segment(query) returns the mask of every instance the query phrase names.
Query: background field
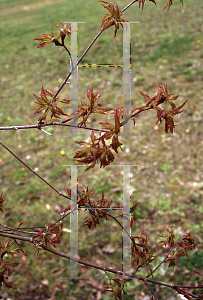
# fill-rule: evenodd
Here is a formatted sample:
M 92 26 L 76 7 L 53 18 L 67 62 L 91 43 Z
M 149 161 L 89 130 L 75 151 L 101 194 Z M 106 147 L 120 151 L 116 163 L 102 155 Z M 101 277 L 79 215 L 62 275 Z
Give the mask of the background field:
M 177 237 L 188 231 L 194 235 L 197 246 L 190 261 L 182 259 L 175 269 L 162 268 L 154 278 L 172 283 L 196 284 L 198 280 L 190 269 L 194 268 L 202 273 L 203 261 L 203 222 L 202 218 L 203 172 L 202 158 L 203 152 L 202 125 L 203 121 L 203 90 L 202 86 L 203 74 L 203 33 L 202 16 L 203 2 L 184 0 L 184 7 L 177 0 L 169 11 L 162 11 L 167 1 L 157 0 L 157 6 L 150 2 L 146 2 L 143 12 L 135 3 L 125 14 L 124 19 L 140 22 L 132 25 L 131 47 L 132 55 L 132 106 L 140 106 L 146 104 L 138 91 L 152 95 L 156 93 L 155 83 L 167 83 L 169 92 L 179 96 L 177 103 L 181 104 L 188 98 L 184 113 L 177 118 L 178 122 L 173 135 L 164 133 L 164 126 L 156 127 L 156 112 L 149 112 L 139 115 L 133 132 L 141 135 L 130 138 L 122 138 L 123 150 L 115 160 L 115 165 L 121 163 L 140 165 L 132 168 L 132 204 L 139 202 L 137 210 L 138 219 L 132 235 L 139 234 L 138 225 L 149 233 L 152 249 L 160 255 L 158 261 L 162 259 L 164 254 L 163 249 L 156 247 L 157 236 L 164 224 L 175 226 Z M 69 0 L 15 1 L 0 1 L 0 63 L 1 67 L 0 94 L 0 126 L 36 124 L 38 116 L 33 114 L 37 108 L 33 94 L 39 95 L 42 87 L 56 91 L 69 70 L 69 61 L 66 53 L 61 49 L 52 45 L 37 50 L 38 42 L 33 40 L 41 33 L 50 33 L 51 22 L 57 24 L 61 21 L 82 21 L 87 23 L 78 25 L 78 55 L 80 56 L 100 29 L 102 16 L 107 12 L 96 0 L 78 1 Z M 3 289 L 2 298 L 11 299 L 113 299 L 110 293 L 101 293 L 98 287 L 92 290 L 92 286 L 86 280 L 72 281 L 63 278 L 69 275 L 69 261 L 41 252 L 37 257 L 33 246 L 22 243 L 20 244 L 28 255 L 27 259 L 22 255 L 18 260 L 21 264 L 11 278 L 20 284 L 15 291 Z M 41 226 L 58 218 L 58 210 L 64 209 L 67 203 L 29 172 L 5 150 L 1 147 L 0 156 L 0 177 L 1 189 L 7 196 L 0 222 L 16 228 L 22 219 L 26 226 L 37 225 Z M 74 142 L 81 137 L 67 137 L 68 128 L 50 128 L 51 137 L 37 130 L 1 131 L 1 141 L 42 176 L 62 192 L 69 186 L 70 169 L 61 165 L 74 163 L 73 154 L 81 148 Z M 90 232 L 86 229 L 79 229 L 80 258 L 107 266 L 121 268 L 122 260 L 122 236 L 118 226 L 111 221 Z M 101 102 L 107 107 L 121 106 L 122 86 L 122 68 L 79 68 L 79 98 L 85 102 L 87 90 L 94 84 L 94 90 L 102 94 Z M 113 166 L 101 170 L 97 167 L 85 174 L 83 166 L 78 171 L 79 185 L 92 187 L 100 195 L 103 190 L 106 198 L 118 206 L 122 198 L 122 173 L 120 168 Z M 122 30 L 118 31 L 117 38 L 113 40 L 114 32 L 112 28 L 104 32 L 85 58 L 82 63 L 115 64 L 122 64 Z M 128 295 L 124 299 L 148 299 L 146 289 L 141 285 L 134 281 L 126 283 Z M 102 289 L 107 281 L 104 274 L 81 266 L 80 272 L 96 281 Z M 159 299 L 179 299 L 175 293 L 157 288 Z M 64 241 L 57 248 L 63 252 L 68 252 L 69 242 L 69 233 L 64 232 Z M 69 86 L 61 92 L 61 97 L 70 98 Z M 125 7 L 130 1 L 122 0 L 117 2 L 121 8 Z M 64 227 L 69 229 L 69 221 L 65 220 Z M 84 218 L 81 214 L 78 219 L 81 225 Z M 112 249 L 112 253 L 107 253 L 106 246 Z M 87 125 L 95 125 L 96 118 Z

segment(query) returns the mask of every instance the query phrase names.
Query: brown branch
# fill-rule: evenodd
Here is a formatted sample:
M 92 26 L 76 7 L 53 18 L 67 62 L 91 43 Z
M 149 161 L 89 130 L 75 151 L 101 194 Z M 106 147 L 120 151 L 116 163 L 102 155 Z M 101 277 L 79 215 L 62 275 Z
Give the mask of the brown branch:
M 188 286 L 183 286 L 171 284 L 147 278 L 147 277 L 140 276 L 136 275 L 132 275 L 126 272 L 125 273 L 121 271 L 111 268 L 105 267 L 79 259 L 72 257 L 69 255 L 56 250 L 48 247 L 42 244 L 40 244 L 40 248 L 59 256 L 79 263 L 80 264 L 96 269 L 102 270 L 105 272 L 110 272 L 119 275 L 131 278 L 132 279 L 136 279 L 144 282 L 148 287 L 151 291 L 151 289 L 147 284 L 147 283 L 151 283 L 156 284 L 170 288 L 171 288 L 177 291 L 177 292 L 181 290 L 182 292 L 181 288 L 201 288 L 203 287 L 196 286 L 192 287 Z M 36 246 L 37 244 L 33 237 L 28 237 L 15 234 L 2 232 L 0 230 L 0 236 L 2 236 L 14 239 L 27 241 L 34 244 Z M 199 297 L 190 293 L 186 293 L 189 295 L 193 297 L 198 299 Z
M 151 288 L 149 284 L 144 280 L 144 282 L 147 287 L 150 291 L 153 296 L 154 296 L 155 300 L 159 300 L 158 299 Z
M 36 172 L 32 169 L 23 161 L 15 154 L 7 147 L 0 141 L 0 145 L 1 145 L 9 152 L 28 169 L 39 178 L 44 182 L 52 189 L 56 192 L 58 193 L 58 195 L 68 199 L 69 199 L 71 198 L 65 195 L 59 191 L 49 183 L 42 177 Z
M 173 247 L 171 247 L 168 253 L 164 258 L 155 269 L 146 276 L 146 278 L 147 278 L 152 275 L 153 275 L 153 274 L 166 260 L 174 248 L 178 245 L 180 241 L 184 240 L 185 238 L 184 237 L 181 239 L 176 243 L 175 243 Z
M 12 126 L 6 126 L 0 127 L 0 130 L 11 130 L 28 129 L 39 129 L 39 130 L 44 127 L 51 126 L 59 126 L 79 128 L 79 129 L 92 130 L 102 132 L 108 132 L 108 130 L 103 129 L 99 129 L 91 127 L 80 126 L 72 124 L 67 124 L 59 122 L 53 122 L 51 123 L 42 124 L 30 125 Z
M 123 12 L 128 9 L 131 5 L 138 1 L 139 0 L 134 0 L 124 8 L 121 10 Z
M 92 46 L 95 42 L 97 39 L 101 34 L 103 30 L 103 28 L 102 28 L 93 40 L 89 45 L 82 55 L 79 59 L 78 61 L 72 69 L 69 74 L 68 74 L 63 82 L 57 92 L 56 92 L 54 97 L 57 97 L 60 92 L 64 86 L 67 82 L 72 73 L 76 68 L 78 65 L 82 60 Z
M 132 275 L 126 272 L 126 273 L 123 272 L 118 270 L 98 265 L 79 259 L 71 257 L 68 255 L 56 250 L 43 245 L 41 245 L 42 248 L 47 251 L 73 261 L 77 262 L 86 266 L 105 271 L 110 272 L 115 274 L 130 277 L 132 280 L 133 278 L 144 282 L 152 283 L 156 284 L 177 290 L 177 288 L 180 287 L 173 284 L 170 284 L 163 282 L 147 278 L 142 276 Z M 199 297 L 191 294 L 194 298 L 198 298 Z
M 29 237 L 16 234 L 15 234 L 8 232 L 0 231 L 0 236 L 2 236 L 14 239 L 20 240 L 27 241 L 32 243 L 33 241 L 33 237 Z

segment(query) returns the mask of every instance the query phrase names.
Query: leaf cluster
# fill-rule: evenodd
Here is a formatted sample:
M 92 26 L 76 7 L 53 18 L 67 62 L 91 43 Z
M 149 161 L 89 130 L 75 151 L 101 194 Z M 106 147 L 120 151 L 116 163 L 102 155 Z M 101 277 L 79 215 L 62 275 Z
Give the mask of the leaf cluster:
M 92 188 L 91 191 L 89 188 L 81 187 L 82 191 L 78 191 L 78 197 L 77 206 L 79 210 L 84 209 L 84 210 L 89 212 L 90 217 L 84 222 L 82 226 L 86 226 L 91 230 L 92 230 L 99 224 L 101 219 L 104 219 L 108 221 L 107 212 L 108 214 L 108 207 L 109 209 L 112 202 L 112 201 L 106 204 L 106 201 L 104 197 L 104 193 L 102 191 L 102 197 L 96 203 L 91 197 L 95 194 Z M 69 205 L 68 206 L 65 210 L 65 212 L 70 210 L 74 210 L 76 208 Z M 67 194 L 71 196 L 71 191 L 70 189 L 66 189 Z
M 39 37 L 35 38 L 34 40 L 40 41 L 40 44 L 36 47 L 38 48 L 43 47 L 51 43 L 54 43 L 56 47 L 57 46 L 64 46 L 64 41 L 66 36 L 70 36 L 71 32 L 71 27 L 70 27 L 63 22 L 59 22 L 63 25 L 62 27 L 59 25 L 55 25 L 54 23 L 50 23 L 52 24 L 57 28 L 59 29 L 59 33 L 58 36 L 55 36 L 51 27 L 51 33 L 49 34 L 40 34 Z M 58 40 L 61 39 L 61 42 Z
M 103 7 L 108 9 L 110 13 L 111 14 L 107 14 L 103 17 L 101 26 L 102 30 L 103 31 L 114 25 L 115 25 L 115 30 L 114 39 L 116 36 L 117 31 L 119 28 L 119 23 L 123 28 L 123 23 L 129 21 L 124 20 L 122 17 L 122 12 L 119 8 L 118 4 L 115 1 L 112 5 L 112 3 L 107 1 L 100 0 L 97 2 L 101 2 L 109 5 L 105 6 L 106 5 L 102 4 Z
M 177 238 L 174 233 L 174 229 L 173 225 L 172 225 L 168 227 L 164 225 L 168 233 L 167 235 L 158 235 L 164 239 L 160 242 L 161 245 L 165 247 L 169 247 L 171 251 L 170 252 L 166 258 L 164 262 L 166 263 L 169 262 L 168 268 L 169 267 L 175 267 L 176 261 L 177 261 L 179 257 L 186 256 L 187 258 L 187 252 L 195 249 L 196 245 L 192 236 L 190 233 L 186 233 L 181 240 L 176 243 L 175 244 L 175 239 Z
M 132 257 L 132 264 L 134 264 L 136 265 L 136 269 L 134 273 L 136 273 L 140 268 L 147 267 L 151 274 L 152 270 L 150 264 L 155 258 L 154 253 L 150 251 L 149 246 L 149 242 L 147 234 L 148 233 L 140 228 L 140 235 L 131 237 L 132 243 L 132 251 L 131 249 Z
M 110 281 L 109 282 L 106 286 L 107 289 L 111 291 L 114 296 L 114 299 L 117 300 L 122 300 L 122 294 L 127 295 L 127 294 L 124 289 L 125 287 L 125 280 L 118 278 L 110 278 L 109 274 L 108 276 Z
M 61 241 L 63 234 L 63 223 L 59 221 L 54 224 L 50 223 L 45 223 L 45 229 L 41 230 L 36 230 L 35 229 L 36 233 L 34 237 L 35 245 L 40 247 L 41 244 L 45 244 L 47 247 L 47 243 L 51 244 L 52 246 L 56 248 L 56 243 L 58 243 Z
M 16 281 L 9 281 L 9 277 L 13 269 L 19 265 L 21 263 L 14 262 L 12 261 L 15 257 L 20 249 L 21 248 L 12 249 L 11 245 L 12 245 L 14 241 L 9 241 L 9 238 L 6 243 L 5 240 L 6 239 L 0 239 L 0 290 L 3 284 L 4 285 L 8 288 L 13 288 L 18 285 L 13 283 Z
M 165 133 L 167 134 L 169 130 L 173 135 L 173 131 L 175 127 L 175 122 L 177 122 L 174 118 L 174 116 L 179 114 L 183 112 L 185 110 L 179 110 L 187 103 L 188 99 L 181 105 L 178 108 L 176 105 L 173 101 L 177 99 L 180 96 L 174 96 L 173 94 L 169 94 L 168 90 L 167 85 L 163 84 L 163 87 L 159 84 L 156 85 L 157 89 L 157 93 L 153 96 L 151 97 L 147 94 L 145 94 L 141 92 L 140 93 L 144 98 L 147 102 L 147 104 L 146 105 L 139 108 L 134 108 L 133 112 L 132 110 L 131 118 L 135 116 L 138 111 L 139 114 L 139 112 L 150 109 L 154 109 L 156 111 L 157 115 L 157 119 L 156 123 L 159 123 L 159 126 L 163 121 L 164 120 L 165 122 Z M 159 105 L 163 103 L 167 105 L 168 104 L 172 107 L 169 109 L 160 107 Z
M 118 148 L 121 148 L 122 144 L 119 140 L 118 135 L 120 132 L 120 128 L 122 125 L 120 118 L 122 117 L 122 111 L 119 107 L 112 112 L 114 116 L 114 124 L 106 122 L 104 123 L 100 122 L 104 129 L 108 130 L 107 132 L 97 138 L 93 130 L 90 137 L 92 141 L 88 142 L 83 141 L 75 142 L 78 144 L 85 147 L 83 150 L 77 151 L 74 157 L 79 163 L 84 163 L 90 166 L 85 169 L 87 170 L 94 167 L 99 161 L 100 165 L 100 168 L 106 166 L 110 164 L 114 161 L 115 157 L 112 150 L 118 154 Z M 111 138 L 111 143 L 107 145 L 107 141 Z
M 87 97 L 89 101 L 88 103 L 81 101 L 81 103 L 78 107 L 78 111 L 74 112 L 73 113 L 71 117 L 67 120 L 63 121 L 63 124 L 71 119 L 72 119 L 75 121 L 79 119 L 80 118 L 82 118 L 82 121 L 78 123 L 78 126 L 82 126 L 82 125 L 86 126 L 86 122 L 89 117 L 92 113 L 105 114 L 109 111 L 113 109 L 111 108 L 105 108 L 101 107 L 101 102 L 97 101 L 99 100 L 97 99 L 101 97 L 101 94 L 97 92 L 95 94 L 93 91 L 93 84 L 91 88 L 91 89 L 87 91 Z
M 174 102 L 179 96 L 170 95 L 166 84 L 160 85 L 156 85 L 157 90 L 155 95 L 151 97 L 147 94 L 140 91 L 140 93 L 147 102 L 146 105 L 139 107 L 134 107 L 129 113 L 120 108 L 103 108 L 98 100 L 102 95 L 98 92 L 94 93 L 93 86 L 87 92 L 88 102 L 81 101 L 77 111 L 70 116 L 66 113 L 59 107 L 59 103 L 69 104 L 70 100 L 57 98 L 57 96 L 76 66 L 74 66 L 69 74 L 56 94 L 42 87 L 40 96 L 33 94 L 36 99 L 38 107 L 34 114 L 42 113 L 38 120 L 39 125 L 48 121 L 54 122 L 64 116 L 70 117 L 61 123 L 80 120 L 77 126 L 86 129 L 88 118 L 94 113 L 113 116 L 113 122 L 99 122 L 102 127 L 99 137 L 95 135 L 95 128 L 93 128 L 88 142 L 83 141 L 75 142 L 84 147 L 82 150 L 76 152 L 74 157 L 78 161 L 88 165 L 87 170 L 94 167 L 99 162 L 100 167 L 104 167 L 112 163 L 116 157 L 114 155 L 123 144 L 118 140 L 121 134 L 121 128 L 131 119 L 135 122 L 136 115 L 142 112 L 153 108 L 157 114 L 157 118 L 156 123 L 160 125 L 165 120 L 165 133 L 171 132 L 172 134 L 176 125 L 174 117 L 184 111 L 182 109 L 188 100 L 178 107 Z M 61 241 L 63 234 L 63 226 L 62 219 L 66 216 L 65 212 L 71 211 L 72 212 L 76 209 L 88 211 L 89 216 L 82 226 L 87 226 L 91 231 L 99 224 L 102 219 L 109 221 L 109 215 L 124 229 L 120 222 L 114 217 L 107 213 L 110 208 L 111 201 L 107 203 L 103 191 L 101 197 L 98 201 L 94 201 L 92 197 L 94 193 L 92 189 L 81 187 L 83 191 L 78 191 L 78 195 L 77 202 L 67 206 L 60 219 L 54 223 L 45 223 L 45 228 L 41 229 L 32 228 L 34 232 L 21 231 L 31 235 L 30 241 L 39 249 L 50 244 L 54 247 Z M 168 263 L 168 267 L 174 267 L 179 257 L 183 256 L 187 256 L 187 252 L 195 249 L 195 243 L 191 233 L 186 233 L 181 240 L 176 242 L 176 237 L 173 226 L 165 227 L 166 231 L 166 235 L 160 235 L 161 239 L 160 244 L 165 248 L 170 250 L 162 262 L 152 271 L 151 262 L 155 260 L 155 254 L 150 250 L 147 232 L 140 228 L 140 234 L 135 236 L 129 236 L 132 242 L 132 264 L 136 265 L 134 274 L 142 268 L 146 268 L 150 273 L 143 281 L 147 284 L 145 280 L 159 268 L 162 263 Z M 8 275 L 12 269 L 19 264 L 11 261 L 15 256 L 18 250 L 23 249 L 11 249 L 12 242 L 0 239 L 0 285 L 4 284 L 8 287 L 15 287 L 14 283 L 8 281 Z M 101 32 L 115 25 L 114 39 L 120 24 L 123 27 L 126 20 L 123 19 L 123 10 L 120 10 L 116 2 L 112 3 L 107 1 L 99 0 L 104 8 L 108 9 L 109 13 L 103 17 L 101 27 Z M 63 22 L 61 22 L 62 26 L 53 24 L 59 31 L 58 36 L 55 36 L 52 29 L 50 34 L 42 34 L 34 40 L 40 41 L 38 48 L 53 43 L 57 46 L 63 46 L 66 50 L 70 54 L 64 43 L 66 36 L 70 36 L 71 32 L 71 28 Z M 122 293 L 126 294 L 124 290 L 125 280 L 118 278 L 111 279 L 107 273 L 110 282 L 107 286 L 113 293 L 115 299 L 122 299 Z M 131 209 L 130 220 L 131 226 L 136 219 L 136 215 L 134 212 L 138 204 L 136 204 Z M 188 299 L 192 299 L 189 293 L 184 292 L 180 286 L 173 287 Z M 2 192 L 0 196 L 0 209 L 3 213 L 3 204 L 5 197 Z M 129 6 L 135 2 L 139 2 L 139 7 L 144 7 L 145 0 L 137 0 L 131 2 Z M 175 0 L 168 0 L 168 4 L 164 8 L 170 8 Z M 203 279 L 203 275 L 194 269 L 193 271 Z M 71 189 L 66 189 L 68 195 L 71 200 Z M 65 257 L 65 254 L 55 251 L 54 253 Z M 168 106 L 169 104 L 170 108 L 162 108 L 162 105 Z M 152 300 L 156 298 L 152 291 Z M 156 4 L 156 0 L 148 0 L 150 1 Z M 182 5 L 184 0 L 179 0 Z M 198 299 L 203 299 L 202 294 Z M 20 238 L 19 234 L 16 239 Z M 8 260 L 4 261 L 4 257 Z
M 41 96 L 40 97 L 34 94 L 33 93 L 34 97 L 38 100 L 35 103 L 39 105 L 39 107 L 35 112 L 34 114 L 40 113 L 40 112 L 44 111 L 43 115 L 38 119 L 39 122 L 43 122 L 47 121 L 47 118 L 49 112 L 51 115 L 49 122 L 50 121 L 54 121 L 61 118 L 61 116 L 69 115 L 65 113 L 64 113 L 62 109 L 59 107 L 57 102 L 68 104 L 70 103 L 70 100 L 56 98 L 54 93 L 50 90 L 45 90 L 42 85 L 41 94 Z M 57 119 L 53 119 L 53 117 L 55 118 Z

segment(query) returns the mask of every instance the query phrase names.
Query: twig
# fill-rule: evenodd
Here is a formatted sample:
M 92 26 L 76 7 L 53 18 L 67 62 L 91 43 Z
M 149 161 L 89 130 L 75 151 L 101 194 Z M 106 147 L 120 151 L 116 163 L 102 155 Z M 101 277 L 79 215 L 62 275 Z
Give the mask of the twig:
M 172 251 L 179 243 L 179 242 L 183 240 L 184 238 L 181 239 L 181 240 L 174 244 L 174 246 L 170 249 L 168 253 L 164 258 L 155 269 L 146 276 L 146 278 L 147 278 L 153 274 L 165 261 Z
M 47 251 L 59 256 L 79 263 L 80 264 L 93 268 L 98 269 L 109 272 L 119 275 L 131 278 L 132 279 L 136 279 L 142 281 L 147 285 L 147 283 L 151 283 L 156 284 L 170 288 L 171 288 L 177 291 L 177 292 L 181 291 L 182 292 L 181 288 L 203 288 L 199 286 L 190 287 L 171 284 L 147 278 L 147 277 L 140 276 L 136 275 L 132 275 L 126 272 L 125 273 L 121 271 L 114 269 L 98 265 L 72 257 L 71 256 L 56 250 L 48 247 L 42 244 L 40 244 L 40 248 L 42 248 Z M 32 243 L 36 246 L 36 241 L 34 240 L 34 236 L 30 238 L 30 237 L 23 236 L 15 234 L 2 232 L 0 230 L 0 236 L 3 236 L 14 239 L 27 241 Z M 193 297 L 198 299 L 199 297 L 190 293 L 186 293 L 189 295 Z M 149 289 L 151 290 L 150 286 Z
M 64 198 L 70 199 L 69 197 L 63 194 L 55 188 L 42 177 L 36 172 L 32 169 L 23 161 L 16 155 L 7 147 L 0 141 L 0 145 L 1 145 L 9 152 L 19 161 L 28 169 L 44 182 L 56 192 L 60 195 L 58 196 L 66 197 Z
M 122 9 L 122 13 L 123 12 L 127 9 L 133 4 L 139 0 L 134 0 L 124 8 Z
M 155 300 L 159 300 L 158 299 L 154 293 L 150 286 L 147 282 L 147 281 L 144 280 L 145 285 L 146 285 L 152 294 L 155 298 Z
M 82 60 L 83 58 L 95 42 L 99 36 L 100 36 L 103 31 L 103 28 L 102 28 L 93 40 L 89 45 L 82 55 L 79 59 L 78 61 L 72 69 L 69 74 L 68 74 L 63 82 L 57 92 L 56 92 L 54 97 L 57 97 L 60 92 L 68 80 L 71 75 L 78 65 Z
M 79 129 L 92 130 L 102 132 L 108 132 L 108 130 L 103 129 L 99 129 L 91 127 L 80 126 L 72 124 L 69 124 L 57 122 L 51 122 L 51 123 L 31 125 L 12 126 L 6 126 L 0 127 L 0 130 L 10 130 L 27 129 L 33 129 L 37 128 L 38 129 L 43 127 L 52 126 L 61 126 L 79 128 Z

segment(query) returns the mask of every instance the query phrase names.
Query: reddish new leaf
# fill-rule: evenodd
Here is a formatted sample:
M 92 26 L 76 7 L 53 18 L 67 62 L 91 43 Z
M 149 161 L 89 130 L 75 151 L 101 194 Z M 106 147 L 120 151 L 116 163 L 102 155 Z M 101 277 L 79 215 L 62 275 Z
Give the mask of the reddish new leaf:
M 53 24 L 55 23 L 50 23 L 52 24 L 59 29 L 59 34 L 57 38 L 57 39 L 61 38 L 62 44 L 63 46 L 64 44 L 64 42 L 66 35 L 69 36 L 70 36 L 71 32 L 71 27 L 69 27 L 68 23 L 67 25 L 63 22 L 59 22 L 64 26 L 62 27 L 58 25 Z
M 203 274 L 202 274 L 199 272 L 193 269 L 192 269 L 194 273 L 195 273 L 203 279 Z
M 118 149 L 120 146 L 121 151 L 122 150 L 121 146 L 124 144 L 120 143 L 120 142 L 117 135 L 114 135 L 112 138 L 112 143 L 110 145 L 115 152 L 118 153 Z
M 91 88 L 87 93 L 87 96 L 89 100 L 89 103 L 84 103 L 86 102 L 81 101 L 81 105 L 78 106 L 78 110 L 72 114 L 72 118 L 75 122 L 78 119 L 82 118 L 82 120 L 78 125 L 82 126 L 82 125 L 86 126 L 86 122 L 89 117 L 92 113 L 106 114 L 109 110 L 113 110 L 110 108 L 102 108 L 100 102 L 98 102 L 98 98 L 101 97 L 101 94 L 97 92 L 95 94 L 93 91 L 93 84 Z
M 131 209 L 131 213 L 136 209 L 139 203 L 137 203 L 134 205 L 133 206 Z
M 108 5 L 106 7 L 103 3 L 102 5 L 109 10 L 110 14 L 107 14 L 103 17 L 101 26 L 103 31 L 112 26 L 115 25 L 115 32 L 114 37 L 115 39 L 117 31 L 119 28 L 119 23 L 123 28 L 123 23 L 129 21 L 124 20 L 122 17 L 122 12 L 119 8 L 117 3 L 115 1 L 113 4 L 110 2 L 101 0 L 97 2 L 102 2 Z
M 174 115 L 177 115 L 183 112 L 184 110 L 181 111 L 180 109 L 186 104 L 188 100 L 186 100 L 183 104 L 178 107 L 177 107 L 173 109 L 163 109 L 159 107 L 155 107 L 155 108 L 157 112 L 157 121 L 156 123 L 160 122 L 159 126 L 161 124 L 164 119 L 165 121 L 165 131 L 167 135 L 169 129 L 172 134 L 173 134 L 173 129 L 174 129 L 176 125 L 174 124 L 175 120 L 177 122 L 174 118 Z
M 63 25 L 62 29 L 59 25 L 55 25 L 54 23 L 50 23 L 52 24 L 59 29 L 60 32 L 59 33 L 57 37 L 54 34 L 52 29 L 51 27 L 51 31 L 50 35 L 46 34 L 40 34 L 39 37 L 38 37 L 33 40 L 37 40 L 41 42 L 40 43 L 37 47 L 38 48 L 43 47 L 51 43 L 53 43 L 57 46 L 63 46 L 64 44 L 64 40 L 67 34 L 69 36 L 71 33 L 71 27 L 70 29 L 69 25 L 65 25 L 64 22 L 59 22 Z M 59 38 L 61 38 L 61 42 L 59 42 Z
M 35 103 L 39 105 L 38 109 L 36 110 L 34 114 L 44 111 L 43 115 L 37 120 L 41 121 L 45 121 L 49 112 L 51 113 L 51 121 L 53 121 L 52 118 L 53 117 L 60 119 L 61 114 L 62 115 L 66 115 L 67 116 L 69 114 L 65 114 L 62 109 L 58 107 L 57 102 L 68 104 L 70 103 L 70 100 L 64 99 L 55 98 L 55 97 L 54 93 L 50 90 L 45 90 L 42 85 L 41 94 L 41 96 L 40 97 L 33 94 L 33 96 L 38 100 Z
M 3 196 L 3 191 L 0 196 L 0 209 L 3 213 L 3 202 L 5 201 L 6 197 L 7 196 Z

